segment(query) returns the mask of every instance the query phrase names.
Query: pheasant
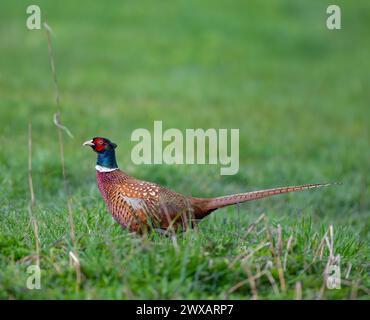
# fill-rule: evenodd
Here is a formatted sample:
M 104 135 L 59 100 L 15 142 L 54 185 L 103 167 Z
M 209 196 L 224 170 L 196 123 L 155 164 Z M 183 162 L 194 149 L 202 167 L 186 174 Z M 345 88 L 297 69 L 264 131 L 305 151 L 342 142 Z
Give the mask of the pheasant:
M 331 184 L 307 184 L 298 186 L 282 187 L 236 194 L 213 198 L 201 198 L 186 196 L 154 183 L 139 180 L 125 173 L 118 168 L 115 155 L 116 144 L 105 138 L 96 137 L 91 140 L 84 142 L 83 146 L 89 146 L 97 153 L 96 174 L 98 187 L 110 212 L 115 220 L 123 227 L 133 232 L 142 233 L 154 229 L 165 233 L 167 229 L 176 230 L 184 230 L 192 226 L 215 210 L 227 206 L 280 194 L 326 186 Z

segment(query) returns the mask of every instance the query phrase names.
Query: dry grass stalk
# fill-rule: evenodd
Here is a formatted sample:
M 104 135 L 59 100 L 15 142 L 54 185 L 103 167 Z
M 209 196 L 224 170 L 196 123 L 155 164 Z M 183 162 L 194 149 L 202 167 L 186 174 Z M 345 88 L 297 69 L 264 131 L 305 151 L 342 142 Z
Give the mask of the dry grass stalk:
M 62 124 L 60 120 L 60 99 L 59 90 L 56 71 L 53 52 L 52 46 L 51 35 L 51 28 L 47 23 L 43 23 L 46 31 L 48 43 L 48 50 L 52 76 L 55 90 L 56 107 L 56 111 L 54 115 L 54 124 L 56 125 L 57 129 L 59 143 L 61 164 L 65 195 L 66 195 L 67 199 L 68 217 L 70 229 L 70 236 L 73 247 L 73 256 L 76 258 L 72 260 L 76 273 L 76 290 L 79 291 L 81 280 L 81 270 L 78 255 L 77 245 L 75 237 L 75 229 L 73 216 L 72 201 L 71 195 L 69 191 L 68 182 L 65 163 L 64 148 L 64 144 L 63 139 L 62 130 L 66 132 L 70 137 L 73 137 L 69 130 L 64 126 Z
M 252 300 L 258 300 L 258 291 L 256 286 L 255 277 L 254 277 L 250 268 L 248 264 L 245 264 L 244 266 L 244 270 L 246 271 L 248 279 L 247 279 L 249 283 L 252 293 Z
M 278 224 L 278 228 L 277 230 L 278 234 L 277 247 L 276 245 L 277 253 L 280 257 L 282 253 L 282 231 L 281 226 L 282 225 Z
M 331 266 L 340 266 L 340 255 L 335 256 L 334 253 L 334 234 L 333 225 L 331 225 L 330 224 L 328 232 L 325 233 L 324 238 L 324 242 L 327 246 L 329 251 L 329 255 L 328 260 L 323 273 L 323 284 L 319 293 L 319 298 L 320 300 L 323 296 L 325 291 L 325 289 L 328 284 L 329 275 L 329 271 Z M 320 255 L 322 258 L 324 247 L 324 246 L 322 246 L 321 251 L 321 255 Z M 329 236 L 328 238 L 328 233 L 329 231 Z
M 249 226 L 246 233 L 246 236 L 251 233 L 260 222 L 265 218 L 265 214 L 261 214 L 255 222 L 254 222 L 250 225 Z
M 297 283 L 296 281 L 295 288 L 295 300 L 301 300 L 302 298 L 302 286 L 300 281 L 298 281 Z
M 256 294 L 258 293 L 257 290 L 256 279 L 257 281 L 264 275 L 265 275 L 267 274 L 265 273 L 269 271 L 264 270 L 262 271 L 257 272 L 257 274 L 253 276 L 251 272 L 250 273 L 248 276 L 248 278 L 239 282 L 227 291 L 227 294 L 230 294 L 244 285 L 248 283 L 251 284 L 251 281 L 253 280 Z M 256 299 L 258 298 L 258 295 L 255 295 Z M 243 267 L 247 267 L 248 269 L 248 265 Z M 253 278 L 254 279 L 251 279 L 250 276 Z M 253 287 L 250 284 L 251 288 Z M 246 271 L 248 270 L 246 269 L 245 269 Z M 253 289 L 252 290 L 253 292 Z
M 35 203 L 35 197 L 33 185 L 32 172 L 32 127 L 31 123 L 29 123 L 28 130 L 28 176 L 30 195 L 30 204 L 33 206 Z
M 273 262 L 270 260 L 269 259 L 266 263 L 265 268 L 265 270 L 269 269 L 273 267 Z
M 328 237 L 329 236 L 325 236 L 325 241 L 329 250 L 329 256 L 325 269 L 324 274 L 324 278 L 326 279 L 328 275 L 328 271 L 330 267 L 331 266 L 337 264 L 339 265 L 340 261 L 340 255 L 339 255 L 335 257 L 334 254 L 334 234 L 333 227 L 331 224 L 329 227 L 329 231 L 330 241 Z
M 358 280 L 353 281 L 349 281 L 344 279 L 345 280 L 341 280 L 342 285 L 351 286 L 352 290 L 355 290 L 357 295 L 358 290 L 360 290 L 367 294 L 369 297 L 370 295 L 370 289 L 362 285 L 360 285 Z
M 266 217 L 264 218 L 265 226 L 265 230 L 268 240 L 270 244 L 270 248 L 272 255 L 274 258 L 275 260 L 276 255 L 272 237 L 268 223 L 268 218 Z
M 279 292 L 280 292 L 275 280 L 273 276 L 269 270 L 265 270 L 265 273 L 272 287 L 275 294 L 279 294 Z
M 324 296 L 326 286 L 325 279 L 324 282 L 320 289 L 318 294 L 317 296 L 317 300 L 322 300 Z
M 355 280 L 352 285 L 350 296 L 351 301 L 352 300 L 355 300 L 357 298 L 358 292 L 358 284 Z
M 256 233 L 257 238 L 258 237 L 262 234 L 266 233 L 266 228 L 264 227 Z
M 334 236 L 333 225 L 330 225 L 329 228 L 330 240 L 331 246 L 331 250 L 333 253 L 334 249 Z
M 283 267 L 282 266 L 281 258 L 282 242 L 282 232 L 280 224 L 278 226 L 278 239 L 277 248 L 276 253 L 277 251 L 276 261 L 278 269 L 279 278 L 281 287 L 282 292 L 286 292 L 286 285 Z
M 257 275 L 261 275 L 265 273 L 262 273 L 261 271 L 261 267 L 259 263 L 256 263 L 255 268 L 256 266 L 256 271 Z M 256 286 L 258 287 L 260 284 L 260 276 L 257 278 L 256 279 Z
M 248 261 L 255 253 L 264 248 L 267 246 L 271 245 L 270 244 L 269 242 L 263 242 L 261 243 L 245 257 L 241 259 L 241 262 L 244 263 Z M 235 259 L 234 261 L 236 262 Z
M 264 248 L 265 247 L 270 245 L 270 243 L 268 242 L 262 242 L 254 249 L 250 249 L 250 252 L 244 257 L 243 257 L 245 253 L 241 253 L 237 255 L 234 259 L 229 265 L 230 268 L 235 266 L 235 264 L 239 261 L 241 261 L 243 263 L 247 262 L 256 252 Z
M 325 242 L 327 246 L 329 251 L 329 255 L 328 262 L 330 262 L 333 258 L 333 253 L 331 248 L 331 244 L 328 237 L 326 236 L 325 238 Z
M 39 234 L 38 230 L 38 226 L 36 218 L 34 215 L 35 197 L 33 185 L 32 172 L 32 127 L 31 123 L 29 123 L 28 130 L 28 176 L 30 195 L 30 201 L 28 207 L 28 209 L 30 217 L 30 224 L 32 225 L 35 239 L 35 245 L 36 253 L 35 257 L 37 266 L 40 267 L 40 243 L 38 234 Z
M 312 262 L 314 263 L 316 261 L 317 257 L 321 256 L 320 257 L 320 260 L 322 260 L 323 252 L 325 245 L 324 247 L 325 241 L 326 236 L 327 238 L 327 233 L 326 231 L 322 239 L 321 240 L 320 244 L 317 249 L 314 255 L 313 260 Z
M 349 262 L 348 267 L 345 275 L 345 279 L 348 279 L 352 268 L 352 264 L 350 263 Z
M 69 253 L 70 261 L 71 265 L 77 265 L 75 264 L 79 265 L 80 264 L 79 260 L 73 252 L 74 251 L 69 251 Z
M 230 294 L 238 289 L 249 282 L 249 281 L 250 280 L 246 279 L 244 280 L 243 280 L 238 283 L 232 287 L 227 291 L 227 294 Z
M 270 249 L 272 254 L 274 258 L 274 261 L 277 267 L 278 271 L 279 279 L 280 283 L 280 287 L 283 292 L 286 292 L 286 285 L 283 268 L 282 267 L 281 258 L 279 252 L 279 246 L 281 246 L 282 236 L 281 226 L 279 224 L 278 227 L 278 235 L 277 248 L 274 247 L 273 241 L 270 229 L 268 224 L 268 220 L 269 219 L 265 218 L 265 223 L 266 233 L 270 243 Z
M 283 270 L 286 271 L 286 268 L 287 260 L 289 252 L 293 239 L 293 235 L 291 235 L 288 240 L 287 245 L 287 246 L 285 254 L 283 264 Z

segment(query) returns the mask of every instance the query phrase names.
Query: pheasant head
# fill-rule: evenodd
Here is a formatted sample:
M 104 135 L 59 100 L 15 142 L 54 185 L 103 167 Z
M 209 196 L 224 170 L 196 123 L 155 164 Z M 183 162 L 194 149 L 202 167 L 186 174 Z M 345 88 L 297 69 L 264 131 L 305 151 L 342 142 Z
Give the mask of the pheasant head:
M 116 144 L 112 142 L 108 139 L 100 137 L 95 137 L 91 140 L 89 140 L 83 143 L 83 146 L 90 146 L 97 154 L 97 165 L 105 168 L 112 169 L 117 169 L 118 167 L 116 160 L 115 152 Z

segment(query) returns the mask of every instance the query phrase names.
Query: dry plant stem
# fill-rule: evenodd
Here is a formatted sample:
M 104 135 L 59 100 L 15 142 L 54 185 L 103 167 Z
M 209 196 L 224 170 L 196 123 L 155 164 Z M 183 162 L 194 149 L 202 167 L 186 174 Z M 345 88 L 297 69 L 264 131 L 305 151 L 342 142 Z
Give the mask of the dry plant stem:
M 282 225 L 278 224 L 278 232 L 277 249 L 277 253 L 280 258 L 282 251 L 282 231 L 281 226 Z
M 28 176 L 30 195 L 30 202 L 28 207 L 30 218 L 31 226 L 32 224 L 35 239 L 36 255 L 36 263 L 39 268 L 40 266 L 40 246 L 38 234 L 38 227 L 36 219 L 34 215 L 35 196 L 34 192 L 32 176 L 32 127 L 31 123 L 29 123 L 28 130 Z
M 246 256 L 247 257 L 242 258 L 242 262 L 246 262 L 247 261 L 257 252 L 265 247 L 270 245 L 270 243 L 268 242 L 264 242 L 262 243 L 258 244 L 256 248 L 252 250 L 253 251 Z
M 32 127 L 31 123 L 29 123 L 28 130 L 28 176 L 30 195 L 31 199 L 30 200 L 30 204 L 33 206 L 35 203 L 35 198 L 33 185 L 32 174 Z
M 349 278 L 352 267 L 352 265 L 350 262 L 348 265 L 348 268 L 346 272 L 345 279 L 348 279 Z
M 248 282 L 249 282 L 252 293 L 252 298 L 253 300 L 257 300 L 258 298 L 258 293 L 255 281 L 255 277 L 254 277 L 248 264 L 246 264 L 245 263 L 244 268 L 247 274 L 248 278 Z
M 270 245 L 270 243 L 268 242 L 263 242 L 259 244 L 258 244 L 255 249 L 253 249 L 245 256 L 244 257 L 244 253 L 238 254 L 238 256 L 231 262 L 229 266 L 232 267 L 236 266 L 235 265 L 238 261 L 245 262 L 249 260 L 256 252 L 264 248 L 265 247 Z
M 370 289 L 362 285 L 360 285 L 358 280 L 351 281 L 345 280 L 342 279 L 341 282 L 342 284 L 347 286 L 351 286 L 352 289 L 356 289 L 356 291 L 360 290 L 364 292 L 365 293 L 370 296 Z
M 228 290 L 227 294 L 229 295 L 230 294 L 241 287 L 249 282 L 249 279 L 244 279 L 246 280 L 243 280 L 238 283 Z
M 282 237 L 281 233 L 282 233 L 280 224 L 279 226 L 278 224 L 278 236 L 277 253 L 276 261 L 277 263 L 279 278 L 281 286 L 281 290 L 284 292 L 286 292 L 286 285 L 283 267 L 282 268 L 281 255 L 282 241 Z
M 325 283 L 325 279 L 324 282 L 320 289 L 319 294 L 318 292 L 317 300 L 322 300 L 324 296 L 325 292 L 326 285 Z
M 323 273 L 323 284 L 320 290 L 318 297 L 320 299 L 322 299 L 324 295 L 326 286 L 327 285 L 328 273 L 329 267 L 335 263 L 336 263 L 337 259 L 337 258 L 334 257 L 334 236 L 333 225 L 329 225 L 329 230 L 325 233 L 321 246 L 320 261 L 322 258 L 323 252 L 325 245 L 324 247 L 325 242 L 327 246 L 329 251 L 329 255 L 328 260 Z M 327 235 L 329 231 L 329 233 L 330 241 Z M 339 255 L 338 258 L 339 260 Z
M 249 226 L 246 233 L 246 236 L 252 232 L 255 228 L 262 220 L 263 219 L 265 218 L 265 214 L 261 214 L 256 221 Z
M 256 221 L 249 225 L 249 226 L 247 229 L 246 233 L 242 238 L 243 242 L 247 237 L 255 228 L 265 217 L 265 214 L 261 214 L 257 219 Z M 229 266 L 232 267 L 239 261 L 242 259 L 245 253 L 240 253 L 230 264 Z M 264 244 L 262 247 L 258 246 L 257 247 L 254 251 L 246 256 L 243 260 L 245 259 L 249 259 L 251 254 L 252 256 L 254 253 L 255 252 L 261 249 L 267 243 L 264 243 Z
M 329 226 L 330 242 L 330 248 L 331 258 L 334 259 L 334 236 L 333 225 L 331 225 Z
M 252 279 L 248 276 L 248 278 L 241 281 L 228 290 L 226 294 L 228 295 L 230 294 L 244 285 L 248 283 L 250 284 Z M 258 281 L 261 277 L 265 275 L 268 276 L 269 271 L 267 270 L 263 270 L 265 271 L 259 271 L 256 275 L 252 276 L 251 272 L 250 274 L 254 281 L 254 287 L 257 288 L 256 281 L 254 280 L 257 280 Z M 279 292 L 277 287 L 275 284 L 277 291 L 274 292 L 277 293 Z M 258 297 L 256 294 L 256 300 Z M 257 294 L 257 289 L 256 288 L 256 292 Z M 245 269 L 245 266 L 244 267 Z M 271 273 L 270 274 L 271 276 Z
M 313 260 L 312 262 L 314 263 L 319 255 L 320 255 L 320 261 L 322 258 L 323 250 L 325 246 L 324 247 L 325 241 L 325 239 L 327 235 L 327 232 L 325 232 L 325 233 L 320 243 L 320 244 L 317 249 L 315 254 L 314 255 Z
M 324 274 L 325 280 L 327 277 L 328 271 L 330 266 L 336 263 L 338 257 L 339 260 L 339 256 L 337 257 L 334 256 L 334 234 L 333 227 L 331 224 L 329 227 L 329 231 L 330 241 L 329 239 L 326 235 L 325 240 L 329 250 L 329 256 L 327 264 L 325 269 Z
M 301 300 L 302 298 L 302 287 L 301 282 L 297 281 L 299 282 L 296 282 L 295 289 L 295 300 Z
M 274 258 L 274 261 L 277 267 L 279 277 L 280 285 L 282 292 L 286 292 L 286 285 L 283 268 L 282 267 L 281 258 L 279 252 L 279 248 L 282 237 L 281 234 L 281 227 L 279 224 L 278 229 L 278 241 L 277 248 L 275 249 L 270 229 L 268 224 L 268 220 L 269 219 L 265 218 L 265 224 L 267 236 L 269 240 L 270 244 L 270 249 L 272 254 Z
M 358 292 L 358 284 L 355 280 L 352 285 L 350 296 L 351 301 L 352 300 L 355 300 L 357 298 Z
M 291 235 L 288 240 L 287 245 L 287 246 L 284 258 L 283 266 L 283 270 L 286 271 L 286 268 L 287 260 L 289 252 L 293 239 L 293 235 Z
M 64 191 L 67 198 L 68 217 L 70 229 L 70 236 L 73 247 L 73 251 L 71 257 L 73 257 L 72 261 L 75 268 L 76 274 L 76 290 L 78 291 L 80 286 L 81 278 L 81 272 L 76 241 L 75 236 L 75 230 L 73 216 L 72 201 L 68 186 L 67 174 L 66 172 L 64 152 L 64 145 L 62 133 L 62 130 L 66 131 L 68 135 L 72 136 L 68 129 L 61 124 L 60 119 L 60 99 L 59 90 L 54 59 L 52 47 L 51 34 L 51 28 L 45 22 L 44 24 L 45 29 L 47 34 L 49 57 L 51 70 L 55 91 L 56 107 L 56 111 L 54 115 L 54 122 L 57 128 L 58 137 L 63 180 L 64 184 Z
M 277 285 L 276 284 L 275 280 L 273 276 L 269 270 L 265 270 L 265 273 L 272 287 L 275 294 L 279 294 L 279 289 Z

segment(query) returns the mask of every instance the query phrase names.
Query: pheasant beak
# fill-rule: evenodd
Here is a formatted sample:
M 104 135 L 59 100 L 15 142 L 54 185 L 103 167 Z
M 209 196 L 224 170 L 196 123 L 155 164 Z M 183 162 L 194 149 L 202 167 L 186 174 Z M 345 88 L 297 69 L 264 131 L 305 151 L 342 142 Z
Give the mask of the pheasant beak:
M 83 146 L 94 146 L 93 140 L 89 140 L 85 142 L 84 141 Z

